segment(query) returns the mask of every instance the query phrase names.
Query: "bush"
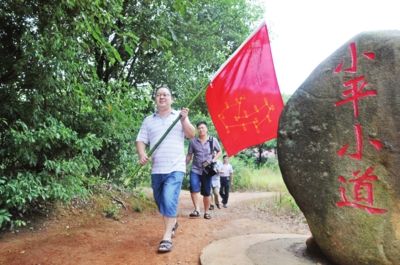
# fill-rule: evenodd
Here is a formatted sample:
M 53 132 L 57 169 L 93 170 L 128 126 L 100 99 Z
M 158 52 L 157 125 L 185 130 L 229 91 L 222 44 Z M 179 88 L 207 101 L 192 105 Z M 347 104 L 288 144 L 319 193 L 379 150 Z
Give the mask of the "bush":
M 100 165 L 93 152 L 101 147 L 101 141 L 94 134 L 88 134 L 80 138 L 77 133 L 68 128 L 62 123 L 49 116 L 45 123 L 41 124 L 35 129 L 30 129 L 23 121 L 18 121 L 5 138 L 9 143 L 5 152 L 11 155 L 5 157 L 1 167 L 0 196 L 2 200 L 0 204 L 0 213 L 1 226 L 5 226 L 8 222 L 11 226 L 23 224 L 22 219 L 25 214 L 35 211 L 37 205 L 44 201 L 60 200 L 67 201 L 76 196 L 87 195 L 86 183 L 88 175 Z

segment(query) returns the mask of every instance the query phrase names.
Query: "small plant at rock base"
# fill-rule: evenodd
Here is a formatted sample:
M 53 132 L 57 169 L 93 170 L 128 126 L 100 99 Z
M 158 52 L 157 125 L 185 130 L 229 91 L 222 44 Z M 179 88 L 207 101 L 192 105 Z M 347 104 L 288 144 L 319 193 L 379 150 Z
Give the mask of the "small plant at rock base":
M 120 215 L 120 212 L 121 206 L 116 204 L 112 203 L 103 210 L 105 217 L 110 218 L 115 220 L 119 220 L 120 218 L 119 213 Z
M 301 212 L 293 197 L 286 191 L 282 192 L 278 192 L 274 199 L 275 204 L 275 208 L 279 211 L 283 211 L 288 212 L 297 213 Z

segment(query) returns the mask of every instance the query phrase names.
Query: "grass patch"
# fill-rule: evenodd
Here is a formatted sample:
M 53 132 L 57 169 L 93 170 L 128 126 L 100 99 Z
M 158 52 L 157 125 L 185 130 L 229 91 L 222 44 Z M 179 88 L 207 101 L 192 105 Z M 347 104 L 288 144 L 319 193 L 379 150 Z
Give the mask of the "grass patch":
M 138 213 L 148 212 L 152 212 L 156 210 L 156 206 L 152 198 L 150 193 L 145 189 L 138 188 L 132 191 L 129 191 L 117 186 L 109 186 L 105 189 L 101 188 L 92 198 L 98 202 L 94 203 L 99 207 L 107 218 L 111 218 L 116 220 L 120 220 L 120 215 L 122 210 L 131 210 Z
M 256 211 L 260 211 L 268 214 L 272 216 L 288 216 L 292 218 L 295 217 L 301 217 L 303 216 L 300 210 L 295 201 L 288 191 L 281 192 L 276 192 L 272 198 L 265 200 L 254 200 L 254 206 Z
M 240 161 L 235 160 L 231 161 L 234 167 L 234 191 L 260 191 L 277 192 L 273 199 L 265 203 L 265 205 L 259 205 L 260 210 L 268 208 L 270 212 L 271 210 L 276 214 L 298 214 L 301 212 L 294 199 L 288 191 L 279 168 L 277 160 L 272 160 L 269 165 L 258 169 L 259 168 L 250 167 Z
M 133 211 L 136 212 L 141 213 L 139 212 L 153 211 L 157 210 L 157 206 L 152 198 L 149 193 L 147 193 L 142 190 L 140 190 L 135 196 L 131 196 L 129 199 L 130 206 Z
M 115 220 L 119 220 L 125 216 L 130 212 L 143 213 L 152 213 L 156 211 L 156 206 L 149 192 L 145 189 L 140 188 L 133 190 L 128 190 L 112 184 L 107 184 L 103 183 L 92 187 L 91 195 L 86 198 L 75 198 L 68 203 L 58 202 L 54 203 L 49 212 L 50 219 L 57 219 L 75 226 L 89 223 L 95 218 L 103 217 Z
M 286 187 L 283 180 L 281 173 L 279 169 L 273 169 L 266 167 L 261 169 L 247 168 L 242 168 L 235 173 L 234 182 L 234 186 L 236 190 L 247 191 L 272 191 L 281 192 L 286 191 Z
M 275 208 L 279 211 L 282 211 L 288 213 L 297 213 L 301 212 L 293 197 L 292 197 L 288 191 L 283 191 L 285 192 L 278 192 L 274 198 L 274 204 Z

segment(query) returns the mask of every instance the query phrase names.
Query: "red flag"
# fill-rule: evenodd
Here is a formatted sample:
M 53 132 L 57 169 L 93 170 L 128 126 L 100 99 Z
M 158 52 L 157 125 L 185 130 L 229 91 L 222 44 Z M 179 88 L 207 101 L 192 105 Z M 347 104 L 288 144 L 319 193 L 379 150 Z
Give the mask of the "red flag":
M 206 100 L 211 117 L 224 147 L 228 155 L 233 155 L 242 150 L 248 147 L 256 145 L 277 137 L 277 133 L 279 118 L 284 105 L 280 92 L 274 68 L 267 27 L 263 22 L 256 32 L 252 34 L 220 69 L 207 87 L 206 96 Z

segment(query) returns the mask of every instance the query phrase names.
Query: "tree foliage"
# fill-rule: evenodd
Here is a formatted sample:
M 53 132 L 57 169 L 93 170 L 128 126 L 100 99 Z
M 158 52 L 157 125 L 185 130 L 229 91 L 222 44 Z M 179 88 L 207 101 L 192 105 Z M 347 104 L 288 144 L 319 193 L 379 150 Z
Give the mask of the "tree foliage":
M 136 160 L 134 149 L 134 139 L 143 117 L 153 111 L 152 96 L 156 87 L 161 84 L 167 84 L 172 88 L 178 106 L 182 106 L 206 85 L 212 74 L 240 44 L 249 33 L 253 24 L 261 15 L 260 10 L 243 0 L 206 0 L 202 1 L 166 0 L 108 0 L 90 1 L 66 0 L 58 1 L 36 0 L 2 0 L 0 5 L 0 96 L 2 104 L 0 111 L 0 227 L 7 224 L 20 225 L 24 223 L 19 219 L 45 201 L 64 200 L 87 193 L 93 180 L 99 178 L 116 181 L 132 173 Z M 205 114 L 204 102 L 200 100 L 193 108 Z M 135 182 L 140 182 L 144 176 L 136 176 Z

